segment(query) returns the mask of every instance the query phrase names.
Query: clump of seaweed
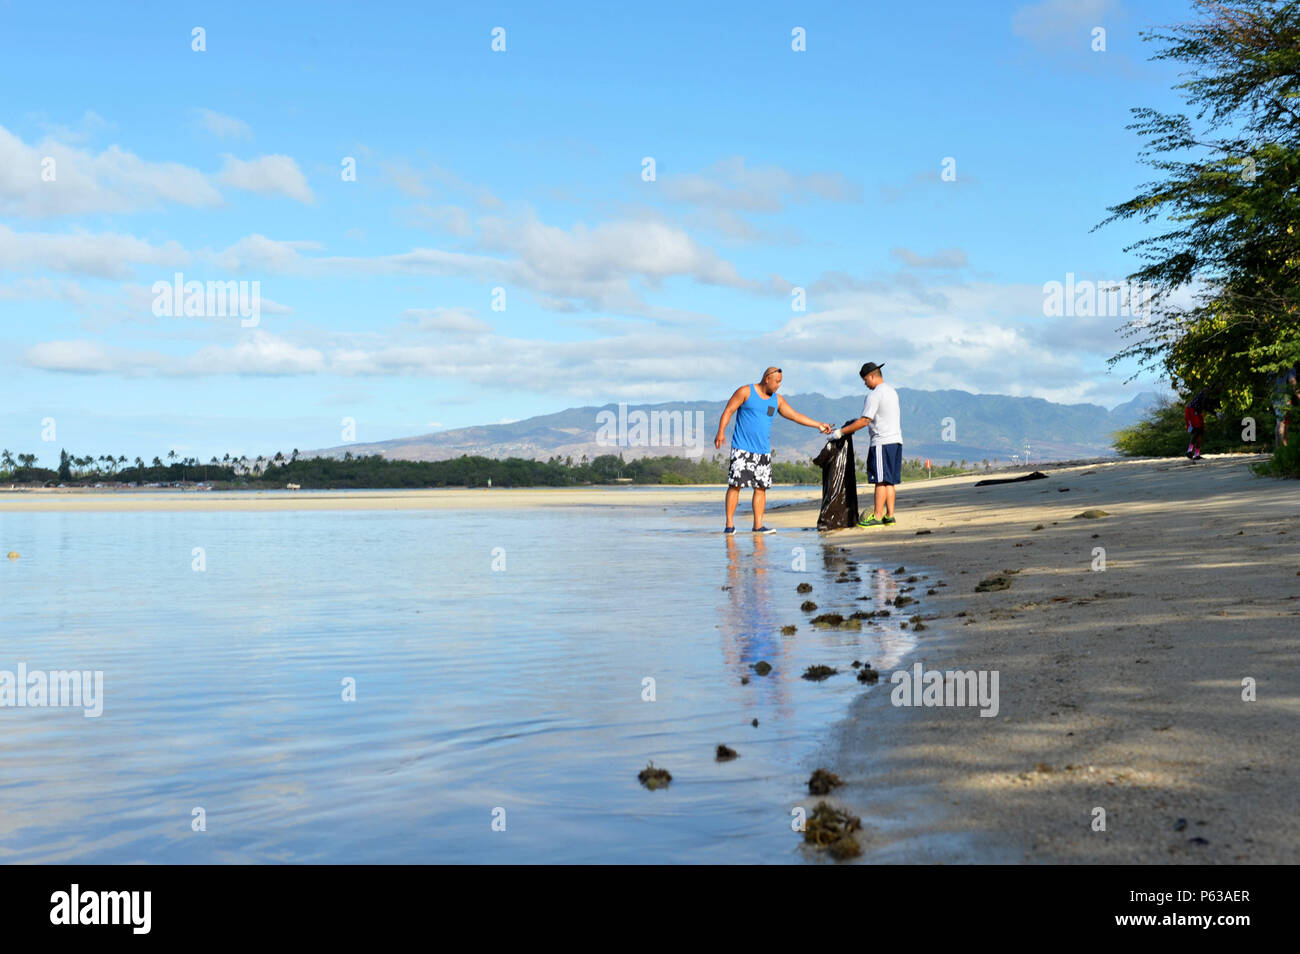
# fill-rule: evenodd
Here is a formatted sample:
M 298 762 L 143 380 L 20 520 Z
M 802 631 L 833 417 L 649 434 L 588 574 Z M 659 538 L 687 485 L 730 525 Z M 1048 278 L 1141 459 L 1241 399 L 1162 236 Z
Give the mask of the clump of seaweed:
M 804 833 L 804 841 L 812 844 L 819 849 L 826 849 L 837 861 L 861 855 L 861 849 L 852 833 L 861 830 L 861 822 L 859 818 L 833 808 L 823 800 L 817 804 L 807 822 Z
M 738 757 L 738 753 L 734 750 L 724 744 L 719 744 L 716 749 L 716 761 L 721 762 L 729 761 Z
M 1003 572 L 986 577 L 978 583 L 975 588 L 975 592 L 989 592 L 1009 589 L 1011 585 L 1011 581 L 1010 574 Z
M 751 667 L 758 676 L 765 676 L 770 673 L 773 667 L 765 660 L 761 660 L 751 666 Z
M 837 669 L 823 665 L 815 665 L 807 667 L 801 678 L 811 681 L 821 681 L 838 673 Z
M 671 774 L 665 769 L 654 766 L 654 761 L 650 761 L 645 769 L 639 773 L 638 778 L 642 785 L 652 791 L 669 785 L 672 780 Z
M 802 582 L 796 587 L 796 591 L 801 594 L 805 594 L 811 592 L 813 588 L 808 582 Z
M 895 575 L 902 575 L 907 572 L 905 566 L 899 566 L 894 572 Z
M 800 609 L 805 612 L 815 612 L 818 608 L 817 604 L 810 600 L 809 601 L 805 601 L 801 604 Z
M 797 631 L 797 626 L 792 624 L 782 626 L 781 633 L 784 636 L 794 635 Z
M 807 784 L 809 792 L 814 795 L 828 795 L 832 789 L 843 784 L 840 778 L 827 770 L 819 768 L 813 772 Z
M 872 685 L 878 684 L 879 678 L 879 672 L 869 665 L 865 665 L 857 674 L 857 680 L 861 683 Z
M 905 606 L 918 601 L 914 598 L 907 596 L 900 595 L 894 599 L 893 604 L 896 608 Z
M 835 613 L 825 613 L 812 618 L 811 623 L 815 625 L 837 626 L 843 622 L 844 618 L 841 614 Z

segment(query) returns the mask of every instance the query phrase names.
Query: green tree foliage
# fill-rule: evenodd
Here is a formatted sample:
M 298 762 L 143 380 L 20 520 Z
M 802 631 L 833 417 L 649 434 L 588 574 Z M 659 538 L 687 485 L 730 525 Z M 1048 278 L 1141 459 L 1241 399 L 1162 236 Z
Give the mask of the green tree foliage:
M 1135 218 L 1162 229 L 1132 245 L 1146 264 L 1130 277 L 1152 291 L 1151 313 L 1132 320 L 1124 330 L 1130 342 L 1111 362 L 1136 359 L 1142 368 L 1162 370 L 1188 395 L 1204 386 L 1213 389 L 1229 412 L 1244 412 L 1267 401 L 1277 371 L 1300 361 L 1300 90 L 1300 3 L 1269 0 L 1193 0 L 1196 20 L 1143 36 L 1165 44 L 1153 59 L 1176 61 L 1188 68 L 1178 88 L 1195 116 L 1138 108 L 1132 126 L 1144 140 L 1142 159 L 1159 174 L 1138 195 L 1114 207 L 1104 223 Z M 1160 432 L 1160 415 L 1125 432 L 1126 447 L 1144 446 Z
M 1115 447 L 1126 456 L 1161 457 L 1182 456 L 1186 451 L 1189 441 L 1184 414 L 1184 403 L 1170 399 L 1150 408 L 1140 422 L 1118 432 L 1115 437 Z M 1250 415 L 1225 413 L 1221 420 L 1212 414 L 1205 417 L 1205 430 L 1202 440 L 1202 452 L 1207 454 L 1222 453 L 1258 453 L 1272 448 L 1272 411 L 1263 404 L 1249 409 Z M 1242 420 L 1245 415 L 1255 418 L 1257 441 L 1253 443 L 1242 440 Z

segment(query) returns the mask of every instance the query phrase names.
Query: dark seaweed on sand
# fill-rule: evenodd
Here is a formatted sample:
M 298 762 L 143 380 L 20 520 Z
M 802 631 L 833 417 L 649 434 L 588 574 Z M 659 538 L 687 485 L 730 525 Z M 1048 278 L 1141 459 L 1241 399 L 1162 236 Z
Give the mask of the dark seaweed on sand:
M 844 617 L 840 614 L 836 613 L 824 613 L 813 618 L 809 621 L 815 625 L 839 626 L 844 620 Z
M 847 813 L 836 810 L 823 800 L 817 804 L 805 827 L 804 840 L 820 849 L 826 849 L 837 860 L 854 857 L 861 855 L 861 849 L 852 833 L 862 830 L 860 819 Z
M 814 795 L 828 795 L 832 789 L 843 784 L 838 775 L 819 768 L 813 772 L 807 784 L 809 792 Z
M 667 787 L 672 780 L 671 774 L 665 769 L 655 767 L 652 761 L 639 773 L 638 778 L 642 785 L 652 791 L 662 787 Z
M 811 681 L 821 681 L 833 675 L 837 674 L 838 670 L 824 665 L 814 665 L 808 667 L 802 675 L 802 678 Z

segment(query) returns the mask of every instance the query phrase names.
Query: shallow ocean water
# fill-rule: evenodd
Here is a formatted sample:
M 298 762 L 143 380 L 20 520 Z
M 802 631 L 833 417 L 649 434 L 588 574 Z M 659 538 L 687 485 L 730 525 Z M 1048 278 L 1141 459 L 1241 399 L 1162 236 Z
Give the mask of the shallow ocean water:
M 813 804 L 804 784 L 830 728 L 862 690 L 848 664 L 858 658 L 883 669 L 901 665 L 913 643 L 895 619 L 854 632 L 816 630 L 798 606 L 811 597 L 821 612 L 881 608 L 900 583 L 891 568 L 860 563 L 861 582 L 834 583 L 843 555 L 809 531 L 721 536 L 717 500 L 677 507 L 548 507 L 529 510 L 7 513 L 0 544 L 23 555 L 0 569 L 0 670 L 103 670 L 103 715 L 93 719 L 72 708 L 0 708 L 0 861 L 93 863 L 350 862 L 797 862 L 804 858 L 790 809 Z M 651 793 L 636 781 L 649 759 L 673 772 L 672 786 Z M 798 678 L 807 665 L 840 666 L 841 674 L 818 684 Z M 719 742 L 740 752 L 731 763 L 713 760 Z M 760 659 L 775 667 L 765 678 L 749 670 Z M 343 701 L 344 679 L 355 680 L 355 701 Z M 196 807 L 205 815 L 206 831 L 192 830 Z

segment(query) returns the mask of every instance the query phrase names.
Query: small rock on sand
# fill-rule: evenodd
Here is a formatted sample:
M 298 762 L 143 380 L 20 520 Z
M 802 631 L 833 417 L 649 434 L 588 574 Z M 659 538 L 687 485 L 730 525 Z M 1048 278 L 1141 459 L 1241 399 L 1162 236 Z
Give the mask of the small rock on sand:
M 1089 519 L 1095 519 L 1109 516 L 1109 513 L 1103 510 L 1092 508 L 1075 515 L 1074 519 L 1084 518 Z

